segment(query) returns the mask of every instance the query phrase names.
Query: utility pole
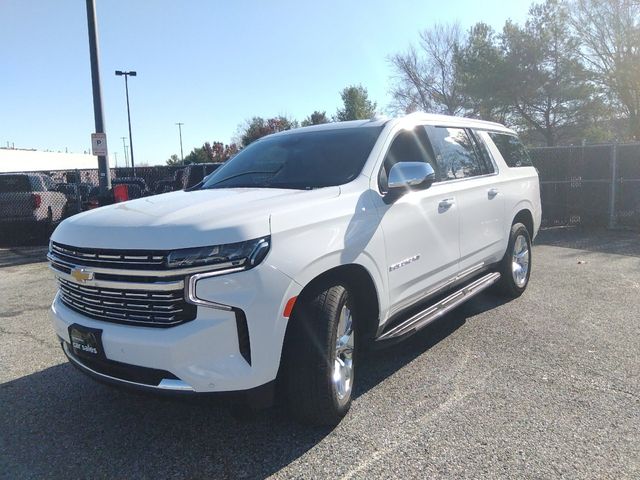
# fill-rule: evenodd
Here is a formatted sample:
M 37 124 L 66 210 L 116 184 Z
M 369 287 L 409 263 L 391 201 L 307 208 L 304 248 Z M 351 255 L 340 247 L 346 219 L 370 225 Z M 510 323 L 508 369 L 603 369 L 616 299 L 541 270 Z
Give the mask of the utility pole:
M 185 124 L 181 122 L 176 123 L 176 124 L 179 128 L 180 147 L 181 155 L 181 160 L 183 165 L 184 165 L 183 146 L 182 141 L 181 126 Z
M 121 138 L 123 143 L 123 147 L 125 159 L 125 167 L 128 168 L 128 155 L 127 151 L 126 140 L 127 137 L 119 137 Z
M 99 71 L 98 39 L 96 14 L 94 0 L 86 0 L 87 19 L 92 83 L 94 113 L 95 133 L 104 134 L 104 123 L 102 107 L 101 90 Z M 101 193 L 104 193 L 111 188 L 111 182 L 108 163 L 107 159 L 105 155 L 98 155 L 99 187 Z

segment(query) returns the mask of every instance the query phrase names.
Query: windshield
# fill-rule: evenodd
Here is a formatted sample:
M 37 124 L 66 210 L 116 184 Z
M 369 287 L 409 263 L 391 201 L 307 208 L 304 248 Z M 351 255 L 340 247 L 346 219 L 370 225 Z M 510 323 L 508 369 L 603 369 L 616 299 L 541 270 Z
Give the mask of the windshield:
M 250 145 L 213 173 L 205 182 L 202 188 L 236 188 L 241 187 L 264 188 L 310 189 L 345 184 L 356 178 L 360 173 L 373 146 L 383 127 L 356 127 L 295 133 L 264 138 Z

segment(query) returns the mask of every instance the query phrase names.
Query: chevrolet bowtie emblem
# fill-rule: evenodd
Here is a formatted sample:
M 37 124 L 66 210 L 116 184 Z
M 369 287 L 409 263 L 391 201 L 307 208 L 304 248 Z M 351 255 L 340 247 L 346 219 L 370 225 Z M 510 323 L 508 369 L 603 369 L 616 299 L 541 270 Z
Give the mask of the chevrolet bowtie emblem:
M 94 272 L 88 270 L 83 268 L 75 268 L 71 270 L 70 274 L 77 282 L 82 283 L 89 281 L 94 279 Z

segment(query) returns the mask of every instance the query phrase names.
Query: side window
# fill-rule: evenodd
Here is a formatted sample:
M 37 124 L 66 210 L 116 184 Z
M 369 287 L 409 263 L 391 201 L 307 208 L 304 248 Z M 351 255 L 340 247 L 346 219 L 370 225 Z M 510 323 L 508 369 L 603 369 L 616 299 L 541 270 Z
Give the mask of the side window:
M 471 132 L 476 144 L 478 153 L 482 162 L 484 169 L 484 173 L 487 174 L 496 173 L 496 168 L 492 160 L 492 157 L 483 138 L 473 129 Z
M 411 130 L 400 132 L 393 141 L 387 153 L 378 178 L 379 187 L 382 192 L 386 192 L 388 175 L 394 164 L 401 162 L 423 162 L 430 163 L 437 175 L 438 170 L 434 158 L 434 154 L 425 131 L 423 127 L 418 126 Z
M 483 164 L 478 156 L 475 143 L 466 130 L 461 128 L 441 127 L 428 126 L 427 130 L 435 155 L 436 161 L 440 170 L 439 180 L 443 181 L 466 178 L 485 174 Z
M 50 191 L 54 191 L 56 190 L 55 185 L 51 177 L 47 176 L 42 176 L 42 177 L 46 190 Z
M 514 135 L 490 132 L 489 135 L 507 164 L 510 167 L 521 167 L 532 166 L 532 162 L 526 149 L 520 140 Z
M 32 191 L 37 192 L 46 191 L 46 189 L 44 183 L 42 179 L 43 178 L 38 175 L 31 175 L 28 177 L 31 184 L 31 187 Z

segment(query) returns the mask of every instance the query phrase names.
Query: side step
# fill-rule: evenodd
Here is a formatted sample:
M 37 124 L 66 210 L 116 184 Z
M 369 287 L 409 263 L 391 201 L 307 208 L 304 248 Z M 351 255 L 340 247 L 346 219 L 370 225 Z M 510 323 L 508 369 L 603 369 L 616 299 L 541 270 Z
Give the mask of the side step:
M 376 338 L 376 342 L 385 342 L 391 340 L 396 340 L 413 334 L 444 314 L 453 309 L 487 288 L 496 282 L 500 279 L 500 273 L 496 272 L 492 272 L 485 275 L 467 285 L 452 293 L 443 299 L 428 307 L 385 332 Z

